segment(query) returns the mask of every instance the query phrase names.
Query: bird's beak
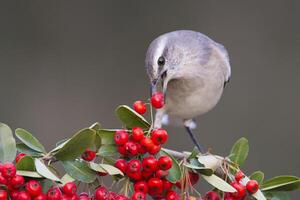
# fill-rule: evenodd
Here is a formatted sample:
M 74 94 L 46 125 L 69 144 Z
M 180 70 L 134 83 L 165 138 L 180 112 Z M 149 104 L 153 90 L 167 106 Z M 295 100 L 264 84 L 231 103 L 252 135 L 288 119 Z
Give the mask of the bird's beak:
M 157 90 L 157 84 L 158 80 L 156 79 L 151 82 L 150 91 L 150 95 L 152 96 Z

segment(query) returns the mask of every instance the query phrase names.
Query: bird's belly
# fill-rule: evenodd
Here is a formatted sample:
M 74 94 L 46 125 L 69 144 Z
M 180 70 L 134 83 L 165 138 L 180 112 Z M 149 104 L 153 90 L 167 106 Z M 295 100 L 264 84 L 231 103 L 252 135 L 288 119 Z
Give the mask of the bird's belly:
M 219 101 L 223 91 L 223 87 L 219 85 L 215 85 L 207 84 L 197 87 L 186 87 L 186 85 L 179 85 L 178 83 L 173 85 L 172 84 L 168 85 L 168 88 L 167 92 L 165 109 L 167 114 L 184 119 L 191 119 L 195 117 L 203 114 L 211 110 Z

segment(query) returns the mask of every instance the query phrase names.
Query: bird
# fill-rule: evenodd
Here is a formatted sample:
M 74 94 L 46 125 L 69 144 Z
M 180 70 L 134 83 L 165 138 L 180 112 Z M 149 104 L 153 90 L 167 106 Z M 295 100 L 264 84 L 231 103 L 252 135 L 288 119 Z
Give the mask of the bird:
M 198 141 L 193 131 L 196 127 L 195 117 L 205 114 L 215 107 L 222 95 L 223 91 L 231 76 L 231 68 L 228 53 L 224 46 L 216 42 L 204 34 L 191 30 L 178 30 L 162 34 L 151 42 L 146 52 L 145 65 L 148 76 L 150 80 L 150 89 L 151 95 L 161 89 L 164 96 L 165 104 L 161 109 L 157 110 L 154 121 L 154 128 L 160 128 L 164 125 L 168 125 L 169 119 L 177 119 L 186 129 L 194 144 L 201 153 L 205 153 L 205 151 Z

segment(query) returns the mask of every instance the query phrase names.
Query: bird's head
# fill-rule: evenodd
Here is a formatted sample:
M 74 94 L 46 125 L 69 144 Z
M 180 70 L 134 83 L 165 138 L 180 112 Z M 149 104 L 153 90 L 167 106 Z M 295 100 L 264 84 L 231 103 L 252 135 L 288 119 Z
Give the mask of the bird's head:
M 155 39 L 150 45 L 147 51 L 145 63 L 148 75 L 150 79 L 151 83 L 151 92 L 152 94 L 156 91 L 159 81 L 162 85 L 162 89 L 164 94 L 165 94 L 167 87 L 168 82 L 173 79 L 179 78 L 180 74 L 180 65 L 182 62 L 183 54 L 183 50 L 180 46 L 178 42 L 174 38 L 167 34 L 165 34 Z

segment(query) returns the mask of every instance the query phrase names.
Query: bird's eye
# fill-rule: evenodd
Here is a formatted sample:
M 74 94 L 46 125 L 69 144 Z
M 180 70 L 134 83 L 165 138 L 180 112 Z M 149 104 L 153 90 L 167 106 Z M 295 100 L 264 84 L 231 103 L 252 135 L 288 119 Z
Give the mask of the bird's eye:
M 161 57 L 159 57 L 157 62 L 159 66 L 163 66 L 165 63 L 165 59 L 162 55 Z

